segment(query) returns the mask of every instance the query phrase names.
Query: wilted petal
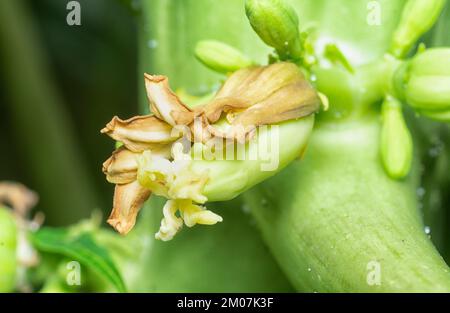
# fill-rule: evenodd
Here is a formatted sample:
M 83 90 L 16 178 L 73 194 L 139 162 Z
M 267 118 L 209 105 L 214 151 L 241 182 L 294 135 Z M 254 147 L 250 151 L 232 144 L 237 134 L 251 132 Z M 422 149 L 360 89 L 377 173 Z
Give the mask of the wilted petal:
M 246 108 L 252 105 L 252 100 L 243 95 L 245 87 L 258 77 L 259 74 L 263 71 L 263 67 L 256 67 L 252 68 L 247 68 L 237 71 L 229 77 L 211 102 L 201 108 L 210 123 L 216 122 L 221 116 L 222 112 L 227 112 L 233 109 L 237 110 Z
M 150 110 L 159 118 L 173 126 L 178 125 L 187 125 L 191 123 L 194 118 L 194 113 L 187 106 L 183 104 L 175 93 L 171 91 L 168 82 L 168 78 L 164 76 L 153 76 L 145 73 L 145 83 L 147 95 L 150 105 Z
M 111 157 L 103 163 L 103 171 L 107 177 L 107 181 L 114 184 L 127 184 L 132 182 L 136 180 L 138 164 L 137 163 L 137 157 L 140 155 L 129 150 L 124 147 L 122 147 L 113 152 Z
M 207 129 L 211 136 L 215 138 L 221 138 L 229 140 L 235 140 L 240 143 L 244 143 L 251 139 L 255 135 L 256 126 L 252 125 L 241 125 L 243 124 L 233 125 L 233 124 L 225 129 L 220 129 L 213 125 L 207 125 Z
M 190 128 L 191 136 L 190 140 L 193 142 L 205 142 L 211 138 L 211 134 L 208 130 L 209 123 L 205 115 L 200 115 L 194 119 L 194 122 L 189 126 Z
M 263 67 L 249 67 L 251 68 L 246 68 L 239 70 L 235 72 L 226 80 L 224 84 L 216 94 L 216 98 L 231 98 L 236 96 L 239 92 L 243 91 L 243 85 L 247 86 L 258 77 L 263 70 Z
M 237 98 L 249 103 L 250 106 L 263 100 L 279 89 L 287 85 L 294 83 L 303 77 L 298 67 L 291 63 L 285 63 L 281 62 L 267 66 L 245 69 L 238 71 L 229 77 L 222 88 L 217 92 L 216 98 Z
M 137 215 L 144 202 L 151 196 L 151 191 L 143 187 L 136 181 L 131 183 L 122 185 L 116 185 L 115 189 L 112 212 L 107 222 L 121 234 L 126 234 L 134 227 Z
M 243 138 L 257 126 L 267 124 L 271 124 L 307 116 L 317 111 L 320 106 L 320 98 L 305 78 L 299 68 L 291 63 L 277 63 L 265 67 L 249 68 L 238 71 L 229 77 L 214 99 L 202 108 L 209 122 L 214 123 L 220 119 L 222 113 L 227 113 L 227 120 L 232 121 L 233 127 L 225 134 L 218 130 L 212 124 L 208 127 L 211 134 L 229 138 Z M 245 129 L 244 135 L 236 126 L 240 125 Z
M 252 104 L 248 101 L 243 100 L 245 99 L 233 98 L 217 98 L 211 101 L 208 105 L 203 108 L 204 113 L 210 123 L 213 123 L 219 120 L 223 112 L 228 112 L 233 110 L 244 109 Z
M 214 99 L 202 108 L 210 123 L 217 122 L 223 112 L 228 113 L 227 118 L 232 118 L 234 126 L 240 124 L 244 126 L 270 124 L 306 116 L 318 111 L 320 104 L 320 98 L 305 78 L 299 68 L 291 63 L 277 63 L 266 67 L 249 68 L 238 71 L 229 77 Z
M 158 119 L 156 116 L 150 115 L 146 116 L 137 116 L 127 120 L 122 120 L 116 116 L 111 120 L 101 132 L 107 134 L 112 138 L 123 143 L 128 149 L 136 152 L 140 152 L 145 150 L 157 148 L 158 144 L 171 142 L 176 140 L 177 138 L 172 137 L 172 127 L 166 123 Z
M 276 91 L 267 98 L 251 107 L 240 114 L 234 119 L 232 124 L 246 126 L 251 125 L 255 126 L 272 124 L 303 117 L 310 115 L 318 110 L 320 106 L 320 99 L 317 94 L 308 83 L 306 80 L 304 81 L 299 81 L 294 84 L 288 85 Z

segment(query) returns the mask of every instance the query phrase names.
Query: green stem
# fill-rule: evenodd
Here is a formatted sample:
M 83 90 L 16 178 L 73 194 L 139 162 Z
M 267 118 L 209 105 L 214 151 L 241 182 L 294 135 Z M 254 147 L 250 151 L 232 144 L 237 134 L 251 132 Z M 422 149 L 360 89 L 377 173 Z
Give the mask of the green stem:
M 63 102 L 54 85 L 47 67 L 46 58 L 42 48 L 38 41 L 39 35 L 23 1 L 0 1 L 0 21 L 1 65 L 10 101 L 6 102 L 10 111 L 14 134 L 18 149 L 22 156 L 27 176 L 33 178 L 34 189 L 39 193 L 41 200 L 41 205 L 45 210 L 48 223 L 56 223 L 62 209 L 64 209 L 64 221 L 68 223 L 77 221 L 80 217 L 87 216 L 91 209 L 98 203 L 91 180 L 81 156 L 70 119 L 62 104 Z
M 326 124 L 315 130 L 305 159 L 245 195 L 272 251 L 296 288 L 304 291 L 363 292 L 378 291 L 389 292 L 422 291 L 450 291 L 450 274 L 448 268 L 425 234 L 419 211 L 416 207 L 416 189 L 418 185 L 417 164 L 412 175 L 404 183 L 389 179 L 382 167 L 379 158 L 379 139 L 380 125 L 376 115 L 366 119 L 337 125 Z M 367 281 L 372 261 L 379 262 L 381 276 L 380 285 L 370 285 Z M 261 207 L 261 200 L 268 204 Z

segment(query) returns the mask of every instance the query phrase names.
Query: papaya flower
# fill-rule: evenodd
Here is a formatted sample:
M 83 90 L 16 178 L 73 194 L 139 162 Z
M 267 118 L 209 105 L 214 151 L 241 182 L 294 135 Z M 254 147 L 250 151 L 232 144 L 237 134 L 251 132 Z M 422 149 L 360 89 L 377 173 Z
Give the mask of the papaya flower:
M 137 215 L 144 202 L 153 194 L 166 198 L 161 226 L 155 237 L 164 241 L 171 240 L 183 226 L 192 227 L 197 224 L 212 225 L 222 221 L 221 217 L 205 208 L 204 204 L 209 201 L 223 201 L 231 199 L 258 183 L 277 173 L 289 163 L 302 155 L 314 122 L 314 114 L 320 108 L 320 98 L 305 78 L 299 68 L 291 63 L 282 62 L 266 66 L 254 66 L 240 69 L 229 76 L 212 100 L 194 107 L 189 107 L 170 89 L 168 77 L 145 74 L 145 83 L 151 115 L 134 117 L 125 121 L 115 117 L 100 131 L 123 144 L 102 165 L 107 181 L 116 185 L 112 212 L 107 222 L 120 233 L 127 234 L 135 224 Z M 266 163 L 269 158 L 277 159 L 270 168 Z M 272 149 L 264 149 L 269 143 Z

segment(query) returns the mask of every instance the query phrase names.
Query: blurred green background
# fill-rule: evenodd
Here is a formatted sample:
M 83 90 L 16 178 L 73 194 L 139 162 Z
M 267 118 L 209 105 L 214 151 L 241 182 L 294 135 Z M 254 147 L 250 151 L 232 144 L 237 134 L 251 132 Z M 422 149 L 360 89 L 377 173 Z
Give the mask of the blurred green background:
M 44 212 L 48 225 L 67 225 L 89 215 L 93 209 L 101 209 L 106 215 L 110 211 L 113 186 L 105 182 L 101 169 L 102 160 L 107 159 L 113 148 L 113 142 L 99 133 L 100 129 L 116 114 L 122 117 L 129 117 L 137 113 L 137 26 L 130 5 L 124 1 L 104 0 L 80 0 L 81 10 L 81 26 L 69 26 L 66 21 L 68 11 L 65 7 L 69 1 L 53 0 L 1 0 L 0 8 L 0 132 L 3 143 L 0 156 L 0 180 L 13 180 L 21 182 L 40 194 L 40 200 L 36 209 Z

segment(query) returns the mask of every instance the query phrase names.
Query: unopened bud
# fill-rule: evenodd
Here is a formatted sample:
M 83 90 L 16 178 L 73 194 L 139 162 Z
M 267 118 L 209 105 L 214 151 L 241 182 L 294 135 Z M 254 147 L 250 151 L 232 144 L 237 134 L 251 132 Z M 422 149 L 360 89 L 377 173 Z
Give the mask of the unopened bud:
M 231 73 L 243 68 L 253 65 L 252 59 L 251 60 L 238 50 L 222 42 L 211 40 L 205 40 L 197 43 L 195 51 L 195 55 L 199 61 L 209 68 L 220 73 Z
M 262 40 L 268 45 L 275 48 L 281 59 L 284 60 L 290 59 L 295 60 L 302 58 L 302 44 L 299 29 L 299 22 L 298 17 L 294 9 L 283 0 L 247 0 L 245 5 L 246 9 L 246 13 L 252 27 Z
M 403 117 L 401 103 L 397 100 L 389 96 L 382 105 L 382 115 L 383 121 L 381 135 L 381 156 L 384 167 L 389 176 L 394 179 L 401 179 L 408 175 L 411 167 L 413 156 L 413 144 L 411 135 Z
M 398 27 L 394 34 L 391 49 L 391 53 L 400 58 L 406 56 L 411 48 L 420 37 L 428 31 L 429 31 L 439 17 L 440 14 L 444 7 L 446 0 L 409 0 L 406 4 Z
M 403 95 L 408 104 L 418 111 L 418 112 L 436 119 L 440 119 L 439 117 L 440 113 L 450 111 L 450 48 L 437 48 L 430 49 L 416 56 L 402 72 L 402 76 L 397 78 L 403 82 L 396 84 L 399 94 Z

